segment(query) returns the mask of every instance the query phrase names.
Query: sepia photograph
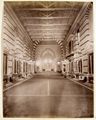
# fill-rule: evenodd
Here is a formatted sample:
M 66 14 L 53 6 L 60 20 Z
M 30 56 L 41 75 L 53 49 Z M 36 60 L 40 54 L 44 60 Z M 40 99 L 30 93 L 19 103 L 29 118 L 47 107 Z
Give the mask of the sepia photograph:
M 2 28 L 2 65 L 2 72 L 3 76 L 2 88 L 3 114 L 3 118 L 94 118 L 94 51 L 93 28 L 93 2 L 83 1 L 21 1 L 17 1 L 4 1 L 3 9 Z

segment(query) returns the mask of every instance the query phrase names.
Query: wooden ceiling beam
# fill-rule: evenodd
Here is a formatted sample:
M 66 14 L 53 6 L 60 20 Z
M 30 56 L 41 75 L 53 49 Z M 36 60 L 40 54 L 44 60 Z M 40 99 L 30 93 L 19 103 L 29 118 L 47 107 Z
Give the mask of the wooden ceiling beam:
M 69 16 L 69 17 L 73 17 L 77 15 L 78 12 L 74 11 L 15 11 L 17 15 L 19 18 L 28 17 L 32 17 L 34 19 L 38 19 L 38 16 L 41 20 L 42 18 L 41 17 L 55 17 L 53 18 L 58 17 L 65 17 L 65 18 Z M 72 13 L 71 14 L 71 15 L 68 14 Z M 45 19 L 46 19 L 47 18 L 45 18 Z
M 35 33 L 33 32 L 37 33 L 36 32 L 40 33 L 44 33 L 48 32 L 51 33 L 49 32 L 53 33 L 52 32 L 56 33 L 67 32 L 69 30 L 67 29 L 27 29 L 28 33 L 29 32 Z
M 30 27 L 26 27 L 26 29 L 28 32 L 33 31 L 56 31 L 54 30 L 59 31 L 59 30 L 64 31 L 62 30 L 67 31 L 69 29 L 63 26 L 59 26 L 61 27 L 57 26 L 57 28 L 55 27 L 53 27 L 49 29 L 49 27 L 47 28 L 42 27 L 41 29 L 41 27 L 37 27 L 37 28 L 33 26 L 32 27 L 28 26 Z
M 27 31 L 27 29 L 35 29 L 39 30 L 50 29 L 65 29 L 69 30 L 70 24 L 69 26 L 65 25 L 67 26 L 63 25 L 65 26 L 61 25 L 56 25 L 58 26 L 54 25 L 53 26 L 51 25 L 52 26 L 45 25 L 47 26 L 42 25 L 44 26 L 40 25 L 35 25 L 31 26 L 25 26 Z
M 16 11 L 66 11 L 64 12 L 69 11 L 77 11 L 78 13 L 79 9 L 77 8 L 72 8 L 68 7 L 70 8 L 15 8 Z
M 46 41 L 56 41 L 58 43 L 55 38 L 55 40 L 53 38 L 52 39 L 51 38 L 47 40 Z M 40 42 L 39 43 L 43 41 L 45 41 L 44 39 L 41 39 L 41 40 L 39 39 Z M 34 37 L 33 42 L 37 41 L 38 39 L 35 39 Z M 64 39 L 60 39 L 63 42 Z M 51 40 L 50 40 L 51 39 Z
M 26 17 L 22 16 L 19 18 L 24 20 L 27 19 L 35 20 L 34 19 L 46 20 L 57 19 L 71 19 L 75 17 L 73 16 L 65 16 L 59 17 L 61 16 L 57 17 L 28 17 L 24 16 Z
M 45 35 L 46 39 L 48 37 L 49 38 L 50 37 L 54 38 L 58 37 L 56 38 L 61 37 L 65 37 L 66 34 L 57 34 L 59 35 L 55 34 L 47 34 L 49 35 L 45 34 L 34 34 L 36 35 L 28 34 L 32 37 L 44 37 Z
M 49 40 L 55 40 L 56 42 L 56 39 L 62 40 L 63 41 L 65 37 L 63 36 L 64 37 L 59 36 L 53 37 L 37 37 L 39 36 L 35 37 L 37 36 L 33 37 L 31 35 L 31 39 L 33 39 L 33 41 L 38 40 L 39 38 L 40 41 L 45 40 L 49 39 L 47 40 L 51 39 Z
M 62 23 L 64 24 L 28 24 L 24 23 L 24 26 L 39 26 L 43 27 L 43 26 L 45 27 L 49 26 L 47 27 L 52 26 L 64 26 L 62 27 L 66 26 L 70 26 L 70 24 L 65 23 L 67 24 Z
M 62 31 L 64 32 L 57 32 L 53 31 L 51 32 L 47 32 L 49 33 L 45 32 L 37 33 L 33 32 L 29 32 L 29 35 L 35 36 L 36 34 L 36 36 L 43 35 L 49 35 L 47 36 L 53 35 L 57 36 L 60 35 L 58 36 L 62 35 L 66 35 L 66 32 Z

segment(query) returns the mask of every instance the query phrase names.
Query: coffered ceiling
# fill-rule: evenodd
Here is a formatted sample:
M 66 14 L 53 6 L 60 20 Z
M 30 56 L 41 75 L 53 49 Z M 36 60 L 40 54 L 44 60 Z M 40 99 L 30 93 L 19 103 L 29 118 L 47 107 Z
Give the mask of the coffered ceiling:
M 16 14 L 25 28 L 28 33 L 34 44 L 34 52 L 35 50 L 37 45 L 40 44 L 40 41 L 56 41 L 61 47 L 62 52 L 63 50 L 64 45 L 63 42 L 71 26 L 79 12 L 82 7 L 84 3 L 80 2 L 66 2 L 62 1 L 62 2 L 57 1 L 51 2 L 53 1 L 44 1 L 46 2 L 38 1 L 29 1 L 31 2 L 25 1 L 26 2 L 22 1 L 23 2 L 17 1 L 19 2 L 8 2 L 8 4 L 10 4 Z

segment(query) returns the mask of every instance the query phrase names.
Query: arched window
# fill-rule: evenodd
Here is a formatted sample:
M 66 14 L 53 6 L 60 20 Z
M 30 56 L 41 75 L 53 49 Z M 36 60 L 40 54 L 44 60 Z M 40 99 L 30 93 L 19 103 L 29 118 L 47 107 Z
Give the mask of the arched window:
M 16 58 L 14 61 L 14 73 L 17 73 L 17 64 L 16 66 L 17 62 L 16 64 Z
M 89 65 L 88 66 L 89 69 L 89 73 L 92 74 L 93 74 L 94 70 L 93 72 L 93 53 L 90 53 L 88 59 L 89 63 L 88 61 Z
M 28 72 L 28 63 L 26 61 L 26 72 Z
M 69 55 L 73 50 L 73 41 L 72 39 L 69 43 Z
M 69 43 L 69 53 L 71 53 L 71 40 Z
M 25 62 L 23 62 L 23 72 L 25 72 Z
M 77 34 L 78 46 L 80 42 L 80 31 L 78 27 L 77 32 Z
M 4 75 L 7 74 L 7 54 L 4 53 L 3 56 L 3 73 Z
M 78 64 L 79 72 L 82 73 L 82 60 L 79 60 Z

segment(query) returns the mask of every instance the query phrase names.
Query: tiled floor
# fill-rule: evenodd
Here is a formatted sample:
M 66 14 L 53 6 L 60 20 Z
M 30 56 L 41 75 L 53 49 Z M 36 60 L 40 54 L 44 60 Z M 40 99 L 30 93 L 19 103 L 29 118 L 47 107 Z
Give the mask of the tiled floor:
M 4 117 L 68 117 L 66 118 L 73 117 L 93 117 L 93 91 L 90 90 L 86 88 L 85 87 L 75 83 L 72 81 L 66 78 L 65 78 L 59 74 L 54 73 L 50 72 L 52 73 L 46 72 L 48 73 L 40 73 L 36 75 L 31 79 L 5 92 L 4 93 Z

